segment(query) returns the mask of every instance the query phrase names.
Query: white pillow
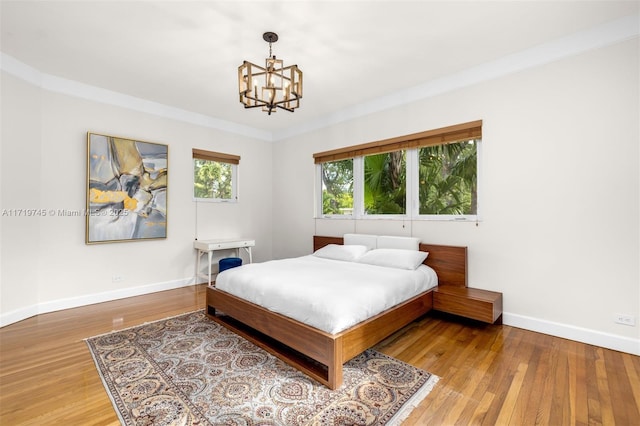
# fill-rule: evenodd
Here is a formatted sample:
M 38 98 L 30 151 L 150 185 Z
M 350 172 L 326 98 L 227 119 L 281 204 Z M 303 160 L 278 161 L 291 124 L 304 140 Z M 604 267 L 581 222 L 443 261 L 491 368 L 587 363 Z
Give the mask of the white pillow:
M 368 247 L 364 245 L 345 245 L 329 244 L 313 252 L 313 255 L 319 257 L 329 259 L 345 261 L 354 261 L 368 251 Z
M 347 233 L 343 235 L 344 245 L 366 245 L 369 249 L 373 249 L 377 248 L 377 235 Z
M 412 237 L 386 236 L 377 236 L 377 248 L 400 249 L 415 250 L 419 250 L 420 238 Z
M 428 252 L 400 249 L 388 249 L 377 249 L 369 251 L 357 259 L 357 263 L 362 263 L 374 265 L 401 269 L 414 270 L 420 266 L 428 256 Z

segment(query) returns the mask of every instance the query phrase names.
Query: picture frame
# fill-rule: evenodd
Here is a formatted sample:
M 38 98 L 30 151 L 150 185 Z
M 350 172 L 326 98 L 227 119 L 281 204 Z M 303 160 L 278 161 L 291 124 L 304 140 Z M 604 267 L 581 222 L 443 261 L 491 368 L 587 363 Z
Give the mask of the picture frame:
M 166 239 L 167 233 L 168 148 L 169 145 L 89 132 L 87 136 L 86 227 L 86 244 L 106 243 Z

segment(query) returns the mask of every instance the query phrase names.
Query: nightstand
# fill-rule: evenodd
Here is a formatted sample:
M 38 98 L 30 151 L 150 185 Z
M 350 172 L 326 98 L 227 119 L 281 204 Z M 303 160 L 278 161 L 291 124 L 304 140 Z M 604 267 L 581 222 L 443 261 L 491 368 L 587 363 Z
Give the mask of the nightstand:
M 452 314 L 489 323 L 502 323 L 502 293 L 486 290 L 464 287 L 440 286 L 434 291 L 433 298 L 434 307 L 432 309 Z

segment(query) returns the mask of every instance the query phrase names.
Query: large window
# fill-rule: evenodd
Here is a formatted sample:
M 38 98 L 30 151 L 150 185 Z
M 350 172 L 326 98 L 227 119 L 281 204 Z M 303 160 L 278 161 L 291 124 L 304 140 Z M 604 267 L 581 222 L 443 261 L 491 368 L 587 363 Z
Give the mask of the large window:
M 383 218 L 388 217 L 435 219 L 476 219 L 478 214 L 478 151 L 481 140 L 481 120 L 406 136 L 314 154 L 321 183 L 321 206 L 318 210 L 318 215 L 324 217 Z
M 228 202 L 237 201 L 237 180 L 238 168 L 240 157 L 233 155 L 201 150 L 193 149 L 194 189 L 193 195 L 195 200 L 202 201 L 207 201 Z

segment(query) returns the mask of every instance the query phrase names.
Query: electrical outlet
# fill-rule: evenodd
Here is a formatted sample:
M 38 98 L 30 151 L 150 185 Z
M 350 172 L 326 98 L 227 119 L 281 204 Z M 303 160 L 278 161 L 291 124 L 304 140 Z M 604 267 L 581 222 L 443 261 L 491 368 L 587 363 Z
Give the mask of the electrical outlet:
M 631 326 L 635 326 L 635 320 L 634 316 L 630 315 L 620 314 L 616 313 L 613 318 L 615 323 Z
M 124 277 L 120 275 L 114 274 L 112 277 L 112 282 L 120 282 L 124 280 Z

